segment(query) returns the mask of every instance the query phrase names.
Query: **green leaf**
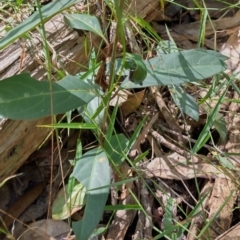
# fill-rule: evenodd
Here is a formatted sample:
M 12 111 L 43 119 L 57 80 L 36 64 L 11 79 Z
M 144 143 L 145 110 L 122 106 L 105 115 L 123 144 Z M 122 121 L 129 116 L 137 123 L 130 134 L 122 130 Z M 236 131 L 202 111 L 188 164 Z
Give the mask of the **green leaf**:
M 98 19 L 94 16 L 92 16 L 88 14 L 68 14 L 64 16 L 64 21 L 71 27 L 75 29 L 78 29 L 92 32 L 98 35 L 104 39 L 107 43 L 107 41 L 104 36 L 100 25 Z
M 128 148 L 130 152 L 130 148 L 131 150 L 140 133 L 144 125 L 147 120 L 147 114 L 141 121 L 136 128 L 129 141 L 129 145 Z
M 117 116 L 118 110 L 118 105 L 117 103 L 114 107 L 114 108 L 111 114 L 111 118 L 110 116 L 108 127 L 106 132 L 105 139 L 107 139 L 107 141 L 111 142 L 112 137 L 114 132 L 115 132 L 116 128 L 115 130 L 116 125 L 115 124 Z
M 125 59 L 119 58 L 116 59 L 114 64 L 116 65 L 114 67 L 116 75 L 127 76 L 128 81 L 131 81 L 135 83 L 135 84 L 139 84 L 142 85 L 142 83 L 146 77 L 147 75 L 147 70 L 146 63 L 147 62 L 143 61 L 142 57 L 137 54 L 132 54 L 126 53 L 126 55 Z M 106 66 L 106 75 L 109 75 L 110 73 L 110 63 L 107 63 Z
M 153 58 L 147 61 L 145 61 L 147 69 L 147 76 L 142 85 L 136 84 L 128 80 L 128 77 L 124 80 L 121 86 L 126 89 L 133 88 L 139 88 L 152 86 L 169 85 L 179 85 L 188 82 L 192 82 L 200 80 L 205 79 L 225 70 L 227 65 L 222 61 L 227 58 L 220 54 L 213 51 L 208 50 L 183 50 L 185 51 L 171 53 L 169 54 L 164 54 L 158 57 Z
M 186 222 L 185 220 L 183 224 L 177 223 L 176 224 L 176 225 L 171 227 L 171 228 L 166 229 L 161 233 L 154 237 L 153 240 L 157 240 L 163 238 L 161 237 L 166 236 L 170 234 L 175 231 L 176 232 L 178 233 L 178 236 L 181 236 L 181 232 L 182 234 L 188 227 L 193 217 L 196 216 L 201 215 L 203 201 L 205 200 L 208 195 L 207 193 L 206 195 L 200 198 L 196 205 L 186 217 Z M 172 238 L 167 238 L 170 239 Z
M 107 225 L 106 227 L 102 227 L 95 229 L 93 233 L 92 233 L 90 238 L 88 239 L 90 240 L 99 239 L 95 237 L 97 237 L 97 236 L 104 233 L 104 231 L 108 230 L 107 229 Z
M 85 108 L 80 107 L 79 109 L 78 107 L 78 112 L 81 113 L 83 118 L 85 122 L 89 123 L 89 124 L 94 122 L 96 124 L 94 125 L 95 127 L 99 126 L 99 128 L 102 124 L 104 113 L 104 109 L 103 109 L 97 114 L 95 114 L 98 109 L 101 105 L 102 104 L 102 100 L 101 97 L 97 96 L 89 102 Z
M 110 170 L 108 161 L 107 157 L 102 148 L 98 147 L 87 152 L 80 158 L 75 167 L 71 176 L 75 177 L 75 178 L 85 186 L 86 190 L 89 190 L 111 184 L 110 183 Z M 81 221 L 73 223 L 73 228 L 74 232 L 78 239 L 88 239 L 91 234 L 101 219 L 109 192 L 109 188 L 105 187 L 107 188 L 97 189 L 86 193 L 85 201 L 86 205 L 83 218 Z
M 104 143 L 104 148 L 107 154 L 108 154 L 108 158 L 117 165 L 119 165 L 124 161 L 125 157 L 126 154 L 127 156 L 127 153 L 129 141 L 123 134 L 112 135 L 110 142 L 106 139 Z
M 171 93 L 171 95 L 176 105 L 186 114 L 196 121 L 200 120 L 199 119 L 199 109 L 198 105 L 193 97 L 185 92 L 180 86 L 174 86 L 173 88 L 169 87 L 169 89 Z
M 226 61 L 224 60 L 230 59 L 228 57 L 224 55 L 219 53 L 219 52 L 211 50 L 201 49 L 196 51 L 200 51 L 204 53 L 205 52 L 207 54 L 211 54 L 211 55 L 216 57 L 220 59 L 222 61 Z
M 221 92 L 221 95 L 217 102 L 217 103 L 210 113 L 206 122 L 203 129 L 202 130 L 192 150 L 191 151 L 192 154 L 196 154 L 207 141 L 209 138 L 210 137 L 209 132 L 215 120 L 225 96 L 228 89 L 228 85 L 222 94 Z M 229 86 L 231 83 L 231 81 L 229 81 L 228 84 Z
M 165 208 L 165 213 L 163 222 L 164 226 L 164 229 L 169 229 L 171 228 L 173 224 L 172 222 L 173 218 L 172 220 L 172 215 L 174 204 L 173 200 L 172 198 L 168 198 L 166 207 Z
M 122 58 L 117 58 L 116 60 L 115 58 L 114 65 L 114 71 L 116 74 L 117 75 L 125 76 L 129 75 L 130 71 L 129 70 L 125 65 L 124 67 L 124 62 Z M 111 62 L 107 62 L 106 65 L 106 75 L 110 75 Z M 130 59 L 128 60 L 132 62 Z
M 63 187 L 58 193 L 57 196 L 54 201 L 52 208 L 52 218 L 56 220 L 61 220 L 65 219 L 69 217 L 75 212 L 81 209 L 84 205 L 84 199 L 86 191 L 85 187 L 80 183 L 76 183 L 74 187 L 73 188 L 71 193 L 66 192 L 67 203 L 65 197 L 64 191 Z M 68 187 L 67 185 L 65 189 L 69 188 Z
M 137 205 L 128 204 L 124 205 L 109 205 L 105 206 L 105 210 L 107 211 L 111 211 L 126 210 L 142 210 L 141 206 Z
M 2 49 L 23 35 L 27 32 L 33 29 L 42 22 L 41 21 L 41 20 L 38 12 L 36 11 L 30 16 L 25 20 L 17 26 L 6 33 L 4 37 L 0 41 L 0 49 Z M 63 0 L 57 0 L 59 1 L 54 1 L 42 7 L 41 9 L 44 22 L 45 22 L 60 12 L 79 2 L 81 2 L 84 0 L 67 0 L 69 1 Z
M 43 127 L 60 128 L 77 129 L 95 129 L 98 127 L 93 124 L 83 123 L 78 123 L 74 122 L 72 123 L 61 123 L 53 124 L 39 125 L 37 126 Z
M 53 100 L 53 114 L 57 114 L 64 113 L 87 103 L 91 101 L 96 96 L 91 85 L 84 82 L 75 77 L 69 75 L 59 82 L 52 82 L 52 95 L 50 92 L 50 82 L 46 81 L 37 81 L 25 72 L 24 74 L 17 75 L 0 81 L 0 117 L 14 119 L 34 119 L 52 115 L 51 114 L 51 100 Z
M 236 168 L 228 158 L 224 157 L 221 156 L 217 154 L 213 154 L 219 161 L 223 166 L 230 170 L 237 170 Z
M 213 123 L 214 127 L 215 127 L 219 134 L 220 135 L 221 143 L 225 143 L 227 138 L 228 131 L 227 130 L 227 125 L 223 115 L 221 113 L 217 113 L 216 117 Z
M 136 165 L 141 161 L 146 157 L 147 157 L 147 156 L 149 153 L 149 151 L 145 151 L 144 153 L 140 154 L 134 159 L 133 164 L 134 166 L 138 166 Z
M 81 140 L 78 138 L 77 141 L 76 153 L 75 158 L 77 162 L 82 156 L 82 151 L 83 149 Z
M 132 70 L 130 71 L 129 80 L 135 83 L 135 84 L 139 84 L 142 85 L 143 80 L 146 78 L 147 74 L 147 69 L 145 63 L 142 59 L 138 54 L 131 54 L 127 53 L 126 56 L 125 68 L 128 69 Z

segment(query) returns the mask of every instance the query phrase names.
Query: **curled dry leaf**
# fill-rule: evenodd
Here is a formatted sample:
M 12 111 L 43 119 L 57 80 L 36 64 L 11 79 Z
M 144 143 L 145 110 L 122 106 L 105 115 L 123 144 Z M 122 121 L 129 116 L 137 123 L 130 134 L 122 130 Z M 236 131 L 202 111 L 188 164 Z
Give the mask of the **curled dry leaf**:
M 126 90 L 118 90 L 114 92 L 113 93 L 113 97 L 111 101 L 110 102 L 110 106 L 116 106 L 117 103 L 120 107 L 121 109 L 124 117 L 125 117 L 135 111 L 140 105 L 143 99 L 145 92 L 145 90 L 136 93 L 132 93 Z
M 143 99 L 145 92 L 145 90 L 142 90 L 142 91 L 128 95 L 128 99 L 122 104 L 120 108 L 121 108 L 124 117 L 125 117 L 132 113 L 132 112 L 136 111 L 136 110 L 140 105 Z

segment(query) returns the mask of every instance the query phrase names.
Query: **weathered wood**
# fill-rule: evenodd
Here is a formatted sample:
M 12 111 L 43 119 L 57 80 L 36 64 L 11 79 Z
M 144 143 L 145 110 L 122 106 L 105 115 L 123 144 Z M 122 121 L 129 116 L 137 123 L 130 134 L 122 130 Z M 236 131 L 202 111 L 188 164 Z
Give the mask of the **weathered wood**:
M 16 171 L 37 148 L 47 135 L 50 130 L 46 128 L 39 128 L 35 126 L 50 123 L 50 117 L 32 121 L 17 121 L 7 120 L 1 125 L 0 136 L 0 153 L 1 157 L 0 164 L 0 181 L 15 173 Z M 63 21 L 63 17 L 60 13 L 45 24 L 47 35 L 47 40 L 54 49 L 55 53 L 51 52 L 52 64 L 60 69 L 65 71 L 70 74 L 75 74 L 86 65 L 88 61 L 88 57 L 85 52 L 84 41 L 84 37 L 80 37 L 77 32 L 68 27 Z M 40 56 L 41 55 L 42 47 L 40 35 L 36 30 L 31 33 L 32 38 L 23 43 L 23 40 L 19 40 L 0 52 L 0 80 L 23 72 L 29 72 L 31 76 L 39 80 L 46 79 L 47 72 L 44 66 L 44 63 Z M 158 0 L 141 0 L 129 1 L 126 2 L 125 8 L 127 12 L 150 20 L 154 17 L 154 13 L 159 3 Z M 98 38 L 92 34 L 90 43 L 97 42 L 99 47 Z M 83 4 L 77 4 L 74 9 L 81 11 Z

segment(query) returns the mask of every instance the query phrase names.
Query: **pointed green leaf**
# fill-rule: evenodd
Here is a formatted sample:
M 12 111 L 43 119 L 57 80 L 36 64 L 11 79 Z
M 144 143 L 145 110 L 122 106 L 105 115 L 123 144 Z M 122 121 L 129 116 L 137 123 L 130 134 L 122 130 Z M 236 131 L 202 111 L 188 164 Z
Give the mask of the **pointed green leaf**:
M 113 112 L 112 110 L 111 116 L 109 120 L 108 127 L 106 132 L 105 139 L 107 139 L 108 142 L 111 142 L 112 137 L 115 132 L 116 124 L 115 124 L 116 122 L 118 110 L 118 105 L 117 103 L 114 107 Z M 105 150 L 106 152 L 106 147 Z M 110 157 L 109 159 L 111 160 Z
M 174 201 L 170 196 L 167 200 L 167 205 L 166 203 L 164 218 L 163 222 L 164 226 L 164 229 L 170 229 L 173 225 L 172 213 L 173 213 L 174 202 L 172 201 Z
M 171 95 L 176 105 L 186 114 L 196 121 L 200 120 L 199 119 L 199 109 L 198 105 L 193 97 L 187 93 L 179 86 L 174 86 L 173 88 L 169 87 L 169 89 L 171 93 Z
M 127 70 L 126 66 L 123 66 L 123 64 L 124 62 L 122 58 L 117 58 L 116 60 L 115 58 L 114 67 L 114 72 L 118 75 L 126 76 L 129 75 L 130 72 L 128 68 Z M 111 62 L 107 62 L 106 65 L 106 75 L 110 75 Z M 130 59 L 129 60 L 130 62 Z
M 107 211 L 111 211 L 126 210 L 142 210 L 141 206 L 137 205 L 133 205 L 129 204 L 124 205 L 120 204 L 122 205 L 113 205 L 105 206 L 105 210 Z
M 218 132 L 220 136 L 221 142 L 221 143 L 225 143 L 227 138 L 228 131 L 227 128 L 227 124 L 225 120 L 223 115 L 221 113 L 217 113 L 216 117 L 213 123 L 214 126 Z
M 46 81 L 37 81 L 25 72 L 24 74 L 17 75 L 0 81 L 0 117 L 14 119 L 34 119 L 52 115 L 51 114 L 51 100 L 53 101 L 53 114 L 57 114 L 64 113 L 87 103 L 92 100 L 95 96 L 92 86 L 75 77 L 69 75 L 62 80 L 61 81 L 52 83 L 52 99 L 51 98 L 50 87 L 50 82 Z
M 110 184 L 110 170 L 108 161 L 107 157 L 102 148 L 99 147 L 91 150 L 85 153 L 79 160 L 74 168 L 72 175 L 70 175 L 74 177 L 86 187 L 86 190 L 89 190 L 108 185 Z M 94 230 L 99 222 L 102 216 L 106 202 L 109 192 L 109 188 L 105 188 L 87 191 L 85 199 L 86 206 L 84 211 L 84 215 L 82 220 L 78 222 L 74 222 L 73 225 L 74 232 L 78 239 L 85 239 L 87 240 Z
M 208 116 L 208 117 L 203 129 L 202 130 L 192 150 L 191 149 L 192 154 L 196 154 L 207 141 L 208 140 L 210 136 L 209 132 L 217 116 L 222 103 L 228 89 L 228 85 L 224 91 L 225 92 L 221 92 L 221 95 L 216 104 L 214 108 L 213 108 Z M 231 84 L 231 80 L 227 83 L 230 85 Z
M 73 122 L 71 123 L 61 123 L 53 124 L 39 125 L 37 126 L 43 127 L 60 128 L 77 129 L 95 129 L 98 127 L 93 124 L 83 123 L 79 123 Z
M 92 32 L 98 35 L 104 39 L 105 40 L 106 40 L 104 36 L 99 22 L 97 18 L 88 14 L 68 14 L 64 16 L 64 21 L 71 27 L 75 29 L 78 29 Z
M 93 126 L 97 127 L 98 126 L 100 127 L 102 124 L 103 119 L 104 115 L 104 109 L 103 109 L 97 114 L 95 114 L 98 109 L 101 105 L 102 104 L 102 100 L 101 97 L 97 96 L 89 102 L 85 108 L 82 107 L 78 108 L 79 114 L 80 112 L 85 122 L 90 124 L 94 122 L 96 124 Z
M 183 50 L 185 51 L 171 53 L 169 54 L 164 54 L 158 57 L 153 58 L 147 61 L 145 61 L 148 73 L 146 78 L 144 81 L 142 86 L 134 83 L 128 80 L 128 77 L 123 81 L 122 86 L 124 88 L 139 88 L 152 86 L 169 85 L 179 85 L 188 82 L 192 82 L 200 80 L 205 79 L 223 71 L 226 69 L 226 64 L 222 61 L 228 59 L 219 53 L 212 51 L 208 50 Z
M 213 153 L 213 154 L 219 161 L 222 165 L 228 169 L 233 170 L 237 170 L 236 168 L 232 163 L 227 157 L 222 157 L 221 155 Z
M 17 26 L 6 33 L 4 37 L 0 41 L 0 49 L 2 49 L 23 35 L 27 32 L 33 29 L 42 22 L 41 21 L 41 20 L 38 12 L 36 11 L 30 16 L 25 20 Z M 46 5 L 41 8 L 43 20 L 45 22 L 58 13 L 63 11 L 64 10 L 77 3 L 82 1 L 84 0 L 67 0 L 69 1 L 63 0 L 57 0 L 59 1 L 54 1 Z

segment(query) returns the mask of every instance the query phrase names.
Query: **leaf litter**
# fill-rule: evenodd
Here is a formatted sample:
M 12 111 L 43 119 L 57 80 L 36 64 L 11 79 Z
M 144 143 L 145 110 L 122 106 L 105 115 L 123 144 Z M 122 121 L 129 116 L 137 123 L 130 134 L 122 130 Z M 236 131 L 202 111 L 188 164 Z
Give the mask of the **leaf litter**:
M 204 126 L 209 112 L 216 104 L 217 93 L 212 101 L 200 105 L 199 113 L 200 121 L 195 122 L 182 113 L 171 99 L 169 91 L 166 87 L 152 87 L 139 91 L 124 91 L 120 90 L 111 102 L 112 107 L 118 105 L 122 116 L 118 118 L 121 127 L 130 135 L 144 116 L 148 116 L 147 120 L 135 142 L 129 154 L 129 158 L 136 163 L 134 169 L 125 160 L 120 170 L 123 179 L 139 174 L 144 178 L 130 184 L 122 185 L 117 196 L 116 189 L 111 189 L 111 195 L 113 191 L 112 202 L 127 206 L 137 204 L 131 193 L 134 193 L 144 210 L 122 209 L 116 211 L 104 239 L 158 239 L 164 236 L 170 238 L 177 232 L 177 224 L 181 224 L 188 230 L 178 233 L 177 239 L 185 239 L 192 240 L 199 236 L 203 239 L 229 239 L 238 236 L 239 217 L 237 217 L 238 175 L 240 159 L 235 155 L 239 153 L 239 96 L 236 91 L 229 88 L 226 98 L 236 100 L 222 105 L 221 109 L 228 134 L 225 141 L 219 141 L 219 134 L 215 128 L 210 129 L 213 141 L 209 141 L 203 145 L 199 153 L 192 155 L 190 150 Z M 239 55 L 240 42 L 239 31 L 239 11 L 218 16 L 219 10 L 212 17 L 214 22 L 206 21 L 204 47 L 212 49 L 219 49 L 221 53 L 229 57 L 226 62 L 228 66 L 226 75 L 238 74 L 240 62 Z M 196 48 L 200 30 L 199 15 L 197 11 L 187 11 L 179 20 L 178 15 L 182 9 L 168 3 L 165 8 L 165 13 L 155 18 L 153 22 L 153 27 L 163 39 L 169 39 L 163 23 L 177 22 L 169 25 L 171 29 L 171 34 L 178 47 Z M 186 85 L 185 87 L 190 94 L 203 99 L 207 92 L 198 85 L 193 93 Z M 37 153 L 30 161 L 44 160 L 46 163 L 46 157 Z M 77 135 L 62 133 L 66 140 L 65 147 L 72 136 L 75 140 Z M 65 226 L 61 239 L 68 239 L 66 235 L 69 229 Z M 147 151 L 148 155 L 143 155 L 142 161 L 136 161 L 137 157 Z M 231 162 L 232 169 L 228 169 L 222 162 Z M 53 236 L 58 237 L 58 233 L 48 233 L 48 239 Z M 13 212 L 5 208 L 8 213 L 14 216 L 18 211 Z M 28 196 L 28 192 L 22 192 L 23 200 Z M 67 177 L 70 166 L 68 164 L 65 171 Z M 23 204 L 15 202 L 14 209 Z M 206 84 L 215 84 L 211 78 Z M 62 183 L 57 182 L 55 192 Z M 119 176 L 115 177 L 114 181 L 122 180 Z M 92 140 L 92 136 L 90 136 L 85 146 Z M 41 235 L 44 228 L 38 226 Z M 33 193 L 33 198 L 38 197 L 38 193 Z M 189 20 L 184 16 L 190 16 L 194 20 Z M 45 225 L 49 226 L 53 224 L 46 221 Z M 215 8 L 221 8 L 216 1 Z M 32 214 L 31 219 L 39 218 Z M 79 220 L 83 216 L 74 216 Z M 56 230 L 60 223 L 52 228 Z M 29 239 L 25 233 L 23 239 Z M 188 5 L 192 1 L 184 1 Z M 69 160 L 71 155 L 67 150 Z M 214 1 L 205 1 L 210 4 Z M 215 28 L 215 33 L 212 27 L 212 23 Z M 160 229 L 164 234 L 154 228 Z M 19 218 L 19 213 L 14 217 Z M 30 230 L 28 234 L 32 234 Z

